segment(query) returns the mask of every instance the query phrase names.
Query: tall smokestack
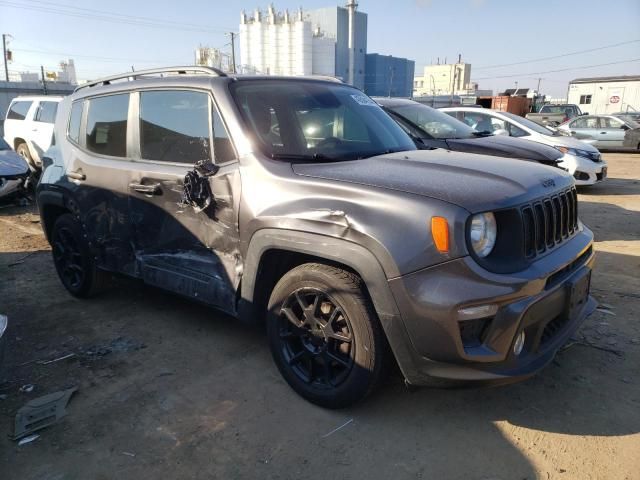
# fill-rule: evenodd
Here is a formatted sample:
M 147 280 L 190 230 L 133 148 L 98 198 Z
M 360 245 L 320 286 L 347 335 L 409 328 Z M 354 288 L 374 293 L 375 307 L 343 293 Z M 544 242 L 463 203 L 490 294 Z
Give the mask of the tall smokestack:
M 349 37 L 348 46 L 349 50 L 348 75 L 348 83 L 353 85 L 355 81 L 355 15 L 357 4 L 355 0 L 348 0 L 347 6 L 348 12 Z

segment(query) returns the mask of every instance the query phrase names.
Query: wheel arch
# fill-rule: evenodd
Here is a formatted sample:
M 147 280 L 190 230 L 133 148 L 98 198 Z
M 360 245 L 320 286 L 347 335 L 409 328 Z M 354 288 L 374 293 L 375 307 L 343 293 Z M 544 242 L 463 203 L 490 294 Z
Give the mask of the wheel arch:
M 399 316 L 399 312 L 388 285 L 386 276 L 379 262 L 369 250 L 350 241 L 313 233 L 275 229 L 263 229 L 256 232 L 251 239 L 245 258 L 238 310 L 240 317 L 246 320 L 261 318 L 270 294 L 278 280 L 288 271 L 298 265 L 311 262 L 324 263 L 348 270 L 360 276 L 379 317 Z
M 37 198 L 40 215 L 43 229 L 48 240 L 50 240 L 53 227 L 57 219 L 62 215 L 67 213 L 72 214 L 73 213 L 66 203 L 63 194 L 59 192 L 49 191 L 43 191 L 38 193 Z

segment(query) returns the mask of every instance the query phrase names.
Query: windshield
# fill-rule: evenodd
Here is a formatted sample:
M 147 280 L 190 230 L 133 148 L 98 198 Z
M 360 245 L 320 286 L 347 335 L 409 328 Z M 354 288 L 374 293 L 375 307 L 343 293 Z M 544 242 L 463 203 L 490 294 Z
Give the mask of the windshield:
M 537 133 L 548 136 L 560 136 L 555 132 L 528 119 L 516 115 L 508 112 L 500 112 L 500 113 L 521 126 L 523 126 Z
M 430 138 L 441 139 L 465 139 L 477 137 L 477 132 L 472 128 L 460 121 L 446 114 L 425 105 L 419 104 L 404 105 L 387 107 L 392 111 L 412 123 L 426 133 Z
M 311 81 L 278 79 L 274 80 L 262 80 L 240 81 L 231 84 L 230 89 L 246 124 L 261 151 L 272 158 L 291 159 L 341 160 L 363 158 L 386 153 L 416 149 L 412 140 L 373 100 L 355 88 L 343 84 Z
M 9 150 L 10 148 L 8 144 L 6 143 L 2 137 L 0 137 L 0 150 Z
M 549 113 L 566 114 L 564 113 L 570 114 L 574 113 L 576 107 L 567 105 L 546 105 L 541 107 L 540 113 Z

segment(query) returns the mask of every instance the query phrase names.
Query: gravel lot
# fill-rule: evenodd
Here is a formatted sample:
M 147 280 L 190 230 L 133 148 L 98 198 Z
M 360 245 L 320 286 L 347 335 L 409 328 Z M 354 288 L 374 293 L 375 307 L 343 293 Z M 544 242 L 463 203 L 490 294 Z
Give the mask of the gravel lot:
M 339 411 L 325 411 L 302 400 L 282 380 L 271 359 L 264 333 L 239 324 L 215 311 L 127 280 L 118 280 L 114 288 L 89 302 L 73 299 L 63 289 L 56 276 L 35 208 L 0 205 L 0 312 L 9 316 L 6 358 L 0 376 L 0 432 L 9 433 L 16 410 L 28 400 L 72 386 L 78 386 L 63 422 L 40 432 L 40 438 L 21 447 L 0 434 L 0 479 L 272 478 L 407 479 L 640 479 L 640 174 L 640 154 L 606 154 L 610 178 L 601 185 L 580 190 L 581 219 L 596 233 L 598 257 L 592 287 L 603 308 L 588 319 L 575 340 L 542 374 L 520 384 L 496 388 L 407 391 L 398 377 L 392 376 L 376 394 L 358 407 Z M 36 363 L 71 353 L 72 358 L 45 365 Z M 33 392 L 19 391 L 24 384 L 34 384 Z

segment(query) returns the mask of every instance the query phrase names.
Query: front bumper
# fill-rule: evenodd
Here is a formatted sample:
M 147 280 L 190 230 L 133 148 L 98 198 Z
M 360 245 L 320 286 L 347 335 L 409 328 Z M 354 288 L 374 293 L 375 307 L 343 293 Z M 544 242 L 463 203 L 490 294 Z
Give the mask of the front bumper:
M 562 168 L 566 169 L 573 177 L 577 186 L 584 186 L 593 185 L 604 180 L 607 174 L 607 163 L 603 161 L 595 162 L 587 158 L 566 154 L 561 159 L 558 165 Z
M 595 310 L 596 302 L 588 293 L 590 276 L 594 261 L 591 232 L 585 229 L 561 247 L 541 259 L 524 272 L 507 275 L 493 274 L 481 268 L 468 256 L 390 280 L 389 284 L 399 309 L 403 327 L 393 330 L 396 337 L 404 337 L 405 344 L 398 362 L 408 382 L 415 385 L 436 385 L 453 381 L 477 381 L 495 383 L 505 383 L 530 376 L 545 366 L 588 316 Z M 497 306 L 497 313 L 485 319 L 461 320 L 458 311 L 462 308 L 488 304 Z M 514 352 L 514 343 L 520 332 L 525 332 L 524 348 L 518 356 Z M 393 338 L 390 343 L 397 345 L 401 338 Z

